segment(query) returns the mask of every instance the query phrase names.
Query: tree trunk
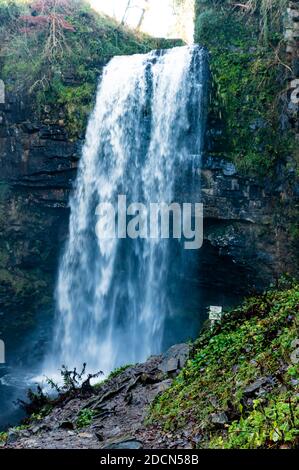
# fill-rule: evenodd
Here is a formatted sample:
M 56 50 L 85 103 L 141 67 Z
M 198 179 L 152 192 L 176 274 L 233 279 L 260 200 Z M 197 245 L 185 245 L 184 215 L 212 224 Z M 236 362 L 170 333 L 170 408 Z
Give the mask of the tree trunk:
M 126 17 L 129 9 L 130 9 L 131 5 L 131 0 L 128 0 L 127 5 L 125 9 L 121 23 L 122 26 L 126 25 L 125 24 Z
M 145 16 L 146 12 L 148 9 L 149 0 L 145 0 L 146 5 L 147 3 L 146 7 L 143 8 L 142 11 L 138 24 L 136 29 L 139 30 L 140 30 L 141 27 L 143 23 Z

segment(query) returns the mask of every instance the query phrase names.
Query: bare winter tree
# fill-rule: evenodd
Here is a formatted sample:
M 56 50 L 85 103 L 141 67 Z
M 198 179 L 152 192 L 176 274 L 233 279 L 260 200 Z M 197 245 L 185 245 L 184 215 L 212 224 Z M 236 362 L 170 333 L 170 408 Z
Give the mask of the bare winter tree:
M 176 35 L 182 39 L 187 42 L 192 42 L 194 29 L 195 0 L 172 0 L 173 11 L 176 18 L 176 22 L 175 31 Z
M 139 21 L 137 25 L 137 30 L 140 30 L 142 25 L 145 18 L 146 13 L 149 9 L 149 0 L 144 0 L 142 7 L 141 5 L 142 12 L 141 10 L 141 15 Z
M 127 16 L 129 11 L 132 6 L 132 0 L 128 0 L 127 3 L 124 13 L 122 18 L 121 25 L 124 25 L 126 21 Z
M 28 47 L 28 38 L 34 39 L 40 44 L 42 49 L 39 58 L 43 61 L 42 72 L 30 88 L 30 92 L 36 89 L 44 89 L 48 86 L 53 68 L 53 66 L 59 58 L 63 56 L 69 50 L 65 33 L 68 31 L 75 32 L 75 28 L 67 19 L 72 13 L 76 7 L 76 3 L 69 0 L 37 0 L 28 6 L 29 10 L 18 18 L 18 25 L 19 32 L 23 33 L 24 43 L 24 47 L 29 60 L 34 64 L 35 58 Z
M 139 19 L 136 28 L 138 30 L 140 30 L 145 18 L 145 16 L 150 6 L 150 0 L 139 0 L 131 1 L 133 0 L 128 0 L 125 9 L 121 22 L 121 25 L 125 25 L 130 10 L 135 9 L 137 9 L 141 11 Z
M 25 15 L 20 17 L 20 20 L 24 25 L 21 30 L 25 33 L 30 34 L 30 32 L 43 31 L 41 30 L 47 31 L 47 35 L 44 50 L 44 55 L 48 60 L 52 60 L 67 47 L 64 33 L 66 30 L 75 32 L 75 28 L 64 18 L 70 13 L 71 3 L 67 0 L 39 0 L 30 5 L 31 15 Z

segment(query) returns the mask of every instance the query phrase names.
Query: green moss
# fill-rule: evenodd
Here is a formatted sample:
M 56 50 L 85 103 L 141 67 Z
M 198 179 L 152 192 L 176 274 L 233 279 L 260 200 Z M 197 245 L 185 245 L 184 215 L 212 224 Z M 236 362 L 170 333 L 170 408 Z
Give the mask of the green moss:
M 3 444 L 6 443 L 8 435 L 8 433 L 6 432 L 0 432 L 0 444 L 3 443 Z
M 132 364 L 128 364 L 120 367 L 114 370 L 109 374 L 108 379 L 109 380 L 110 380 L 117 377 L 118 376 L 122 373 L 129 368 L 133 366 Z
M 30 291 L 31 289 L 29 285 L 27 285 L 26 279 L 22 277 L 18 277 L 17 275 L 13 273 L 8 270 L 2 269 L 0 269 L 0 284 L 11 285 L 12 285 L 15 291 L 16 295 L 20 294 L 27 287 Z
M 29 425 L 37 421 L 41 421 L 52 412 L 53 408 L 53 406 L 51 403 L 47 403 L 49 404 L 44 405 L 38 413 L 32 413 L 28 419 L 27 417 L 25 422 L 28 422 L 28 424 L 24 426 L 31 426 Z
M 47 122 L 63 125 L 67 130 L 70 137 L 75 139 L 83 133 L 86 126 L 87 117 L 91 109 L 98 81 L 103 67 L 113 56 L 147 52 L 153 49 L 163 47 L 171 47 L 181 42 L 169 41 L 154 39 L 142 34 L 131 31 L 119 25 L 116 21 L 97 13 L 83 0 L 73 0 L 65 7 L 65 2 L 58 3 L 57 10 L 75 30 L 63 30 L 63 39 L 55 52 L 50 54 L 47 48 L 48 34 L 46 29 L 33 30 L 25 34 L 22 28 L 23 24 L 19 18 L 21 14 L 31 15 L 27 5 L 18 0 L 0 0 L 0 15 L 9 15 L 10 19 L 0 30 L 0 39 L 3 44 L 3 64 L 1 75 L 10 91 L 30 94 L 35 104 L 34 109 L 38 116 Z
M 161 423 L 165 430 L 174 430 L 182 427 L 192 418 L 194 431 L 203 434 L 203 447 L 230 447 L 234 448 L 265 447 L 276 447 L 285 444 L 296 445 L 299 427 L 299 414 L 294 411 L 298 406 L 297 384 L 299 376 L 298 364 L 293 364 L 292 355 L 296 347 L 294 342 L 298 337 L 299 285 L 280 291 L 270 291 L 264 295 L 248 299 L 243 306 L 227 314 L 222 324 L 213 331 L 204 331 L 195 344 L 193 355 L 170 389 L 155 401 L 150 414 L 150 421 Z M 252 407 L 244 405 L 244 388 L 259 378 L 272 377 L 276 385 L 253 403 Z M 221 430 L 211 425 L 211 414 L 217 412 L 225 412 L 229 418 L 229 424 Z
M 213 437 L 210 443 L 210 448 L 221 448 L 232 449 L 239 448 L 248 449 L 264 447 L 274 447 L 281 443 L 292 446 L 297 440 L 299 436 L 299 398 L 290 394 L 285 393 L 278 397 L 269 397 L 266 406 L 262 399 L 254 400 L 252 411 L 244 417 L 228 426 L 226 437 L 221 436 Z
M 83 428 L 89 426 L 92 422 L 93 418 L 95 414 L 95 411 L 90 409 L 84 409 L 79 412 L 78 417 L 76 421 L 77 428 Z
M 218 153 L 234 162 L 239 170 L 246 174 L 265 176 L 274 171 L 277 160 L 286 161 L 287 157 L 294 154 L 296 146 L 294 137 L 291 132 L 282 131 L 280 118 L 283 111 L 282 98 L 288 69 L 282 65 L 285 48 L 283 41 L 282 13 L 286 7 L 285 2 L 272 0 L 270 10 L 265 13 L 265 2 L 257 3 L 254 11 L 238 9 L 225 0 L 205 1 L 197 0 L 195 36 L 197 42 L 206 46 L 211 54 L 210 59 L 213 85 L 210 112 L 211 125 L 220 120 L 224 129 L 221 136 L 217 135 L 214 142 L 214 147 Z
M 133 367 L 133 365 L 132 364 L 128 364 L 115 369 L 115 370 L 112 371 L 106 379 L 94 385 L 94 389 L 98 391 L 109 381 L 117 377 L 126 370 L 131 367 Z

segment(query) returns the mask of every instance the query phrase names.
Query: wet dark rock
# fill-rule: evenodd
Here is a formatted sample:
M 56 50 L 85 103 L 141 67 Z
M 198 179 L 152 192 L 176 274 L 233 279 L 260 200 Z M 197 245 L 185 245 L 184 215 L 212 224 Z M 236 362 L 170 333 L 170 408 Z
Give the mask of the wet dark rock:
M 173 381 L 172 376 L 166 379 L 164 374 L 160 369 L 168 363 L 175 363 L 178 368 L 186 362 L 190 347 L 186 344 L 181 344 L 170 348 L 164 355 L 151 357 L 147 362 L 130 367 L 115 377 L 103 383 L 101 387 L 94 388 L 92 396 L 82 396 L 67 400 L 58 407 L 54 407 L 50 414 L 39 423 L 29 426 L 27 435 L 18 435 L 6 445 L 9 447 L 22 448 L 32 447 L 37 448 L 90 448 L 121 449 L 135 449 L 150 446 L 150 436 L 144 423 L 150 405 L 157 396 L 169 388 Z M 73 428 L 79 412 L 86 409 L 90 409 L 94 412 L 91 424 L 80 430 Z M 189 445 L 188 438 L 181 436 L 174 440 L 175 445 L 183 447 Z M 34 435 L 34 443 L 31 436 Z
M 158 372 L 153 374 L 144 373 L 139 377 L 139 381 L 143 384 L 145 385 L 150 384 L 154 384 L 161 381 L 163 379 L 163 375 Z
M 51 121 L 51 106 L 46 109 L 47 120 L 38 118 L 32 108 L 31 97 L 7 94 L 6 103 L 0 106 L 0 261 L 0 309 L 4 314 L 4 328 L 13 329 L 14 321 L 19 325 L 33 323 L 39 312 L 53 311 L 52 301 L 59 254 L 67 236 L 69 215 L 68 200 L 73 187 L 83 143 L 83 139 L 71 140 L 67 134 L 63 109 L 58 121 Z M 289 173 L 282 167 L 277 172 L 277 181 L 261 181 L 238 174 L 234 165 L 220 156 L 221 152 L 208 149 L 196 174 L 193 194 L 194 202 L 202 201 L 204 205 L 205 228 L 204 233 L 204 256 L 202 283 L 224 287 L 227 292 L 227 281 L 233 290 L 242 286 L 247 293 L 248 285 L 261 290 L 283 272 L 293 273 L 292 268 L 297 265 L 289 254 L 289 242 L 284 227 L 276 231 L 273 207 L 280 207 L 282 199 L 295 207 L 299 193 L 294 188 L 294 195 L 289 192 Z M 163 364 L 163 374 L 175 374 L 178 368 L 175 358 Z M 179 185 L 176 196 L 177 202 L 186 201 L 184 195 L 190 193 L 190 188 Z M 234 267 L 237 273 L 235 278 L 227 268 L 228 259 Z M 214 126 L 207 133 L 223 133 L 223 129 Z M 225 276 L 221 271 L 221 262 L 226 267 Z M 283 221 L 278 217 L 280 225 Z
M 254 396 L 257 392 L 261 391 L 263 386 L 269 383 L 269 381 L 268 377 L 261 377 L 251 384 L 244 389 L 244 394 L 245 396 L 250 397 Z
M 60 424 L 60 428 L 63 429 L 73 430 L 74 429 L 74 425 L 73 422 L 69 421 L 64 421 Z
M 92 428 L 95 435 L 100 442 L 104 441 L 104 437 L 101 431 L 102 430 L 102 426 L 98 426 L 100 427 L 94 427 Z
M 125 397 L 125 401 L 127 405 L 130 405 L 131 404 L 133 400 L 133 396 L 131 392 L 129 392 Z
M 163 356 L 162 362 L 159 366 L 159 369 L 163 372 L 167 374 L 175 373 L 182 368 L 183 368 L 189 356 L 190 350 L 190 346 L 187 344 L 180 344 L 171 347 Z
M 32 434 L 36 434 L 42 431 L 45 432 L 47 432 L 52 428 L 44 421 L 39 424 L 33 425 L 30 430 L 30 431 Z
M 8 445 L 12 444 L 16 442 L 20 436 L 18 432 L 13 430 L 11 430 L 8 432 L 7 441 L 6 440 L 7 445 Z
M 211 423 L 215 425 L 219 425 L 221 426 L 228 423 L 228 418 L 226 414 L 227 413 L 221 412 L 219 413 L 215 413 L 211 415 Z
M 212 406 L 217 409 L 219 406 L 219 402 L 217 398 L 212 396 L 212 397 L 209 398 L 209 400 Z
M 103 447 L 103 449 L 123 449 L 121 450 L 128 449 L 140 449 L 143 447 L 141 442 L 133 438 L 129 438 L 125 440 L 121 440 L 114 442 L 111 443 L 106 446 Z

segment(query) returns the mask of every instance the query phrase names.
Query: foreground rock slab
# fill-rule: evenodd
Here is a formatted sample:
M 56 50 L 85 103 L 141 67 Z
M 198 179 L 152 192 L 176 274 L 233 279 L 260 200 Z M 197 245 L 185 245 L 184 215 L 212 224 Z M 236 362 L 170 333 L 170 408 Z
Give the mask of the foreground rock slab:
M 34 423 L 24 430 L 20 431 L 12 430 L 8 432 L 14 438 L 9 438 L 4 448 L 78 449 L 129 449 L 174 447 L 162 435 L 159 430 L 152 427 L 146 427 L 144 423 L 150 405 L 157 396 L 171 386 L 173 380 L 185 363 L 189 356 L 190 346 L 186 344 L 172 346 L 165 354 L 150 357 L 145 363 L 131 366 L 115 377 L 95 388 L 93 395 L 86 398 L 73 398 L 54 408 L 51 413 L 42 420 Z M 84 410 L 92 410 L 93 418 L 91 424 L 78 430 L 77 423 L 78 415 Z M 179 441 L 175 446 L 181 448 L 187 448 L 191 446 L 186 438 Z

